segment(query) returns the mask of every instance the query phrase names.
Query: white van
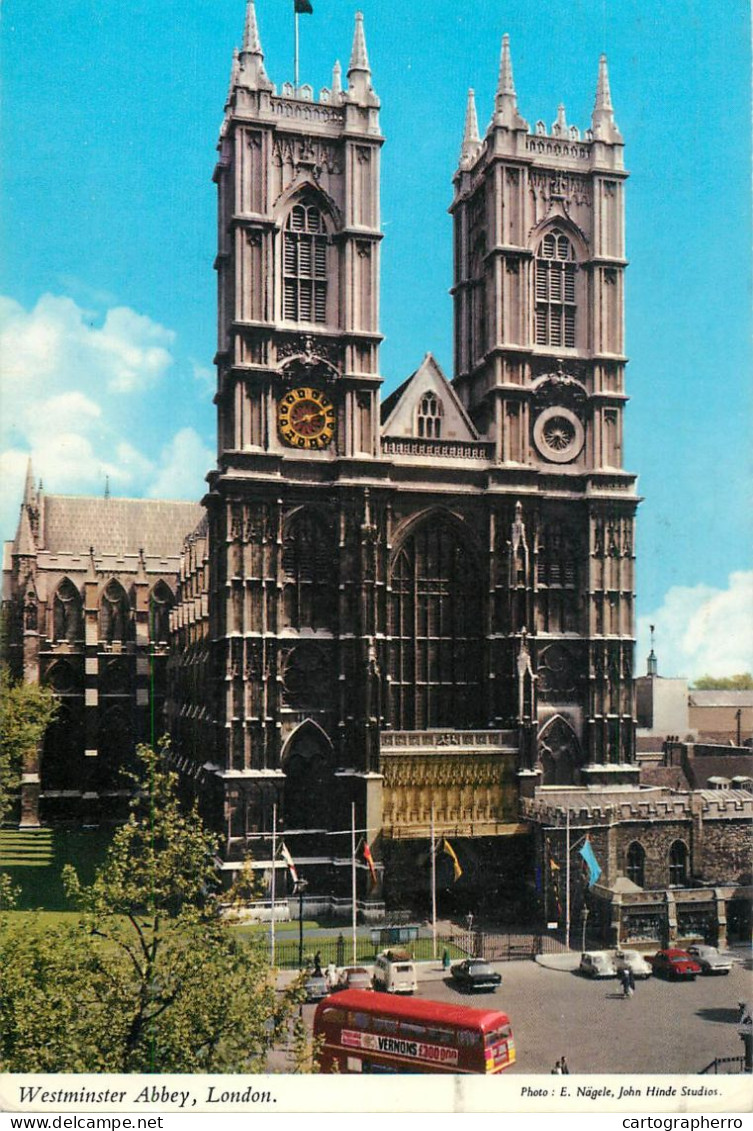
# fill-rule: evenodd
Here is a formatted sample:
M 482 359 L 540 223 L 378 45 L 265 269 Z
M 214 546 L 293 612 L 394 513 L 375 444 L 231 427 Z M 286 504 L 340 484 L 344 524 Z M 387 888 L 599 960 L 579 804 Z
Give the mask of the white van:
M 387 950 L 377 956 L 374 963 L 373 984 L 375 990 L 388 993 L 399 993 L 410 994 L 414 993 L 417 987 L 416 970 L 411 956 L 407 951 Z

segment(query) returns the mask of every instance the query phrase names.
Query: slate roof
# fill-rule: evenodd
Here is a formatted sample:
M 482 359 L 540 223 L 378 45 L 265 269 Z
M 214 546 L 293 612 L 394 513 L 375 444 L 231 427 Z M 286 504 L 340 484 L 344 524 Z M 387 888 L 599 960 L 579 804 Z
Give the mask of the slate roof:
M 736 690 L 722 689 L 713 689 L 709 690 L 691 690 L 689 694 L 689 705 L 701 708 L 706 707 L 746 707 L 753 706 L 753 690 L 747 689 Z
M 147 556 L 168 557 L 180 554 L 185 537 L 191 533 L 203 517 L 204 511 L 200 504 L 193 502 L 51 495 L 42 497 L 43 512 L 43 548 L 52 554 L 61 553 L 88 554 L 90 546 L 94 548 L 95 555 L 110 554 L 121 556 L 128 553 L 135 554 L 142 548 Z

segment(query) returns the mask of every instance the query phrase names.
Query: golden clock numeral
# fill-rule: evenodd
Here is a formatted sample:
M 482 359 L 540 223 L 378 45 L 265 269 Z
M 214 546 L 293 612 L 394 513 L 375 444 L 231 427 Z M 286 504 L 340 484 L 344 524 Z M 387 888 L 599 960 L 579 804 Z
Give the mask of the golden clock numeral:
M 300 388 L 295 391 L 296 398 L 301 399 L 305 399 L 308 395 L 309 391 L 305 388 Z
M 327 397 L 322 395 L 319 399 L 319 403 L 320 403 L 322 407 L 328 407 L 331 403 Z
M 309 441 L 309 448 L 315 449 L 319 447 L 319 441 L 317 437 L 312 437 Z
M 288 393 L 284 399 L 284 403 L 290 405 L 294 403 L 296 398 L 292 393 Z

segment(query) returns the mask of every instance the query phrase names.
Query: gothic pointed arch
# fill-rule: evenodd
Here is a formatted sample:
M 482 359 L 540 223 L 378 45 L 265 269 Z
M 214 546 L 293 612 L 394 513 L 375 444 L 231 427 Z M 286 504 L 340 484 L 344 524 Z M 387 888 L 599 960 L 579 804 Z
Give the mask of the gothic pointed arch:
M 53 604 L 53 629 L 55 642 L 64 642 L 73 643 L 83 638 L 83 627 L 82 600 L 78 589 L 67 576 L 60 583 L 56 589 Z
M 392 555 L 389 591 L 389 722 L 395 729 L 423 729 L 437 727 L 467 729 L 480 725 L 482 717 L 483 592 L 482 575 L 470 532 L 456 516 L 438 507 L 405 525 Z
M 152 589 L 149 600 L 149 632 L 151 643 L 160 644 L 168 644 L 170 637 L 170 611 L 174 603 L 174 596 L 170 588 L 161 578 Z
M 549 719 L 540 730 L 538 738 L 538 760 L 542 769 L 542 785 L 566 785 L 575 784 L 577 773 L 581 760 L 581 747 L 573 727 L 563 716 L 558 714 Z
M 308 719 L 298 727 L 289 738 L 283 750 L 281 762 L 285 777 L 285 787 L 283 813 L 284 827 L 288 829 L 325 829 L 331 827 L 335 794 L 334 769 L 334 755 L 331 742 L 322 728 Z
M 555 217 L 536 232 L 533 239 L 535 304 L 534 309 L 534 343 L 539 346 L 573 349 L 582 344 L 584 293 L 581 265 L 586 256 L 586 244 L 578 230 L 564 217 Z
M 669 886 L 674 887 L 683 887 L 688 885 L 688 866 L 689 856 L 687 844 L 681 840 L 677 840 L 672 843 L 669 853 Z
M 283 577 L 283 625 L 295 629 L 331 629 L 334 619 L 336 604 L 336 573 L 333 567 L 335 548 L 333 528 L 320 509 L 313 507 L 303 507 L 294 511 L 286 518 L 283 529 L 282 567 Z
M 626 855 L 626 872 L 627 878 L 641 888 L 645 887 L 645 860 L 646 854 L 644 848 L 638 841 L 634 841 L 629 846 Z
M 100 601 L 100 639 L 106 643 L 125 642 L 130 638 L 131 618 L 130 602 L 123 586 L 116 579 L 111 578 L 106 585 L 102 593 Z
M 337 295 L 335 250 L 332 245 L 332 233 L 335 226 L 331 203 L 321 191 L 305 183 L 289 199 L 281 217 L 280 248 L 281 283 L 280 290 L 280 315 L 285 322 L 308 325 L 322 325 L 332 321 Z

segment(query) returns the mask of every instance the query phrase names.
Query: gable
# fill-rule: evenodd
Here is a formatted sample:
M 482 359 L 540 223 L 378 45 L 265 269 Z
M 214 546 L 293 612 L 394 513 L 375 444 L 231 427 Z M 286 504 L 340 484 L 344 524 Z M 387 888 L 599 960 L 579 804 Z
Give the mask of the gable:
M 427 353 L 418 369 L 384 403 L 385 417 L 381 433 L 386 436 L 466 441 L 478 441 L 478 435 L 454 390 L 431 354 Z

